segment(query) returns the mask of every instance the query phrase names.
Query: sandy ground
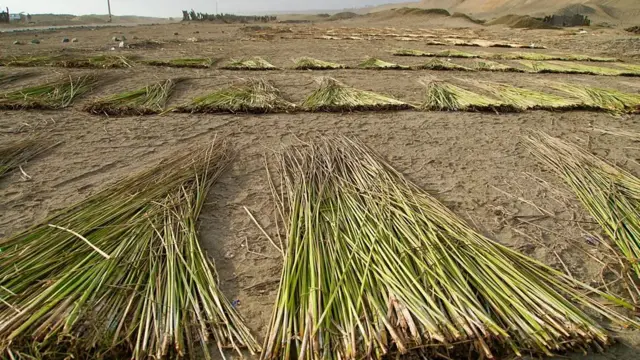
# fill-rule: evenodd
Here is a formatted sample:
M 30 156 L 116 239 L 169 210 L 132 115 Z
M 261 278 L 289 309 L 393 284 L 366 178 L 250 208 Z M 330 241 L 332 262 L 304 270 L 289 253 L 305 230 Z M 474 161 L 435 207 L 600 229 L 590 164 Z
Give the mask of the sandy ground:
M 640 132 L 640 116 L 617 116 L 588 112 L 553 113 L 542 111 L 508 114 L 395 112 L 336 114 L 209 115 L 169 114 L 161 116 L 110 118 L 89 115 L 80 109 L 94 98 L 140 86 L 155 78 L 186 76 L 193 79 L 180 85 L 171 106 L 242 77 L 262 77 L 274 82 L 291 101 L 300 101 L 316 87 L 314 78 L 327 74 L 359 88 L 385 93 L 416 104 L 424 96 L 418 80 L 422 75 L 461 82 L 461 78 L 486 79 L 541 88 L 550 80 L 592 84 L 633 92 L 640 91 L 640 83 L 633 78 L 588 76 L 416 71 L 374 71 L 346 70 L 322 72 L 299 71 L 235 72 L 221 70 L 168 69 L 139 66 L 131 69 L 98 71 L 114 80 L 64 111 L 0 111 L 0 144 L 38 133 L 63 144 L 22 167 L 32 180 L 24 180 L 18 172 L 0 180 L 0 238 L 39 222 L 56 211 L 88 196 L 122 178 L 153 165 L 166 155 L 217 138 L 229 141 L 238 157 L 212 190 L 200 224 L 202 244 L 215 260 L 226 296 L 239 301 L 239 309 L 258 338 L 263 339 L 277 290 L 282 262 L 275 250 L 248 217 L 243 207 L 247 207 L 271 236 L 276 236 L 275 218 L 263 161 L 284 145 L 325 135 L 341 134 L 355 136 L 384 155 L 396 167 L 417 184 L 428 190 L 481 232 L 591 284 L 601 285 L 602 261 L 607 261 L 605 245 L 589 245 L 588 234 L 600 234 L 597 226 L 558 177 L 537 163 L 523 148 L 520 137 L 534 128 L 588 147 L 591 151 L 640 175 L 640 144 L 627 138 L 603 134 L 596 129 L 622 129 Z M 332 28 L 364 26 L 345 22 L 306 26 L 279 26 L 267 40 L 238 25 L 182 24 L 128 28 L 69 29 L 38 33 L 41 45 L 13 46 L 14 39 L 29 40 L 37 33 L 0 34 L 0 55 L 5 56 L 54 52 L 102 53 L 112 47 L 111 36 L 163 41 L 162 48 L 127 50 L 118 53 L 152 58 L 195 57 L 206 56 L 224 59 L 260 55 L 278 66 L 290 66 L 292 57 L 307 56 L 353 64 L 370 55 L 408 65 L 425 59 L 395 58 L 388 52 L 401 46 L 431 51 L 442 48 L 391 39 L 375 41 L 336 41 L 312 39 Z M 544 53 L 565 52 L 615 56 L 634 61 L 640 48 L 639 39 L 618 30 L 599 30 L 579 38 L 570 31 L 516 31 L 498 28 L 429 28 L 429 23 L 405 24 L 397 22 L 397 32 L 427 30 L 437 35 L 539 43 L 549 47 Z M 587 359 L 636 359 L 640 344 L 638 333 L 622 331 L 619 343 L 603 354 L 568 356 Z M 41 76 L 7 87 L 11 89 L 69 73 L 62 69 L 35 69 Z M 61 44 L 62 37 L 78 37 L 78 44 Z M 504 49 L 458 48 L 470 51 L 508 51 Z M 24 71 L 16 68 L 0 68 L 3 73 Z M 382 29 L 394 24 L 365 24 Z M 196 44 L 185 40 L 190 37 L 199 37 Z M 634 47 L 615 45 L 631 41 Z

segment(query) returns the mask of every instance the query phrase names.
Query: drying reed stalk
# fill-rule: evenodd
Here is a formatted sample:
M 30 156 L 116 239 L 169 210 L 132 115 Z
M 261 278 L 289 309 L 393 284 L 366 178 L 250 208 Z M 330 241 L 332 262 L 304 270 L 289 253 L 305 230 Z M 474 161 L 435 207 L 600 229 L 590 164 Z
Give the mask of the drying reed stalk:
M 77 98 L 87 93 L 95 88 L 99 83 L 99 78 L 95 75 L 89 74 L 78 76 L 70 76 L 66 79 L 37 86 L 30 87 L 2 94 L 0 94 L 0 109 L 11 109 L 15 110 L 30 109 L 58 109 L 68 107 Z
M 0 242 L 0 352 L 2 359 L 19 352 L 47 354 L 44 358 L 84 358 L 143 359 L 179 358 L 185 356 L 210 359 L 208 344 L 233 349 L 239 354 L 244 347 L 254 354 L 260 348 L 236 311 L 220 290 L 214 265 L 198 244 L 197 220 L 209 189 L 230 162 L 230 157 L 223 143 L 216 142 L 208 146 L 194 148 L 186 155 L 174 155 L 150 170 L 117 183 L 93 196 L 60 212 L 42 223 Z
M 265 60 L 259 57 L 256 57 L 249 59 L 233 60 L 221 68 L 228 70 L 275 70 L 279 69 Z
M 305 110 L 312 111 L 340 112 L 361 111 L 400 110 L 413 108 L 412 106 L 404 102 L 383 95 L 368 91 L 352 88 L 332 78 L 324 78 L 319 79 L 320 87 L 307 98 L 302 105 Z
M 117 116 L 126 115 L 144 115 L 161 113 L 164 109 L 167 102 L 174 90 L 177 83 L 184 79 L 177 79 L 175 80 L 169 79 L 167 80 L 149 85 L 137 90 L 120 93 L 104 99 L 99 100 L 87 106 L 85 111 L 95 114 L 113 115 Z
M 438 111 L 496 111 L 500 110 L 509 111 L 513 111 L 513 109 L 496 99 L 490 98 L 474 92 L 469 91 L 447 82 L 434 80 L 421 80 L 421 82 L 426 88 L 426 98 L 423 104 L 421 105 L 421 109 L 429 111 L 435 110 Z
M 571 349 L 599 348 L 612 342 L 609 333 L 591 316 L 598 316 L 620 325 L 638 327 L 638 323 L 584 294 L 590 292 L 602 296 L 612 303 L 633 310 L 632 305 L 595 289 L 479 234 L 438 201 L 409 181 L 366 146 L 345 138 L 331 138 L 282 152 L 278 177 L 283 184 L 281 189 L 271 186 L 283 224 L 287 247 L 278 295 L 261 359 L 290 359 L 311 360 L 399 358 L 409 354 L 431 359 L 492 358 L 507 352 L 520 356 L 531 353 L 547 355 Z
M 59 144 L 53 144 L 41 138 L 30 138 L 26 139 L 9 142 L 8 144 L 0 146 L 0 178 L 4 176 L 11 171 L 20 167 L 32 159 L 58 145 Z
M 526 144 L 535 157 L 558 173 L 570 187 L 583 205 L 602 227 L 604 231 L 613 241 L 627 260 L 629 268 L 635 273 L 635 279 L 629 278 L 632 288 L 630 294 L 640 294 L 640 289 L 632 284 L 640 278 L 640 207 L 640 179 L 620 168 L 612 165 L 579 147 L 572 144 L 550 136 L 542 132 L 538 132 L 526 137 Z M 639 301 L 636 296 L 635 302 Z
M 346 67 L 341 64 L 314 59 L 309 57 L 303 57 L 298 59 L 294 60 L 295 64 L 294 69 L 299 70 L 324 70 L 343 69 Z
M 384 61 L 376 58 L 370 58 L 358 64 L 358 68 L 362 69 L 385 70 L 404 70 L 409 69 L 409 67 L 389 62 Z
M 284 112 L 295 110 L 295 105 L 283 98 L 278 89 L 269 83 L 263 80 L 249 79 L 238 85 L 231 86 L 204 96 L 199 97 L 184 105 L 179 106 L 174 110 L 179 112 L 202 113 L 261 113 Z

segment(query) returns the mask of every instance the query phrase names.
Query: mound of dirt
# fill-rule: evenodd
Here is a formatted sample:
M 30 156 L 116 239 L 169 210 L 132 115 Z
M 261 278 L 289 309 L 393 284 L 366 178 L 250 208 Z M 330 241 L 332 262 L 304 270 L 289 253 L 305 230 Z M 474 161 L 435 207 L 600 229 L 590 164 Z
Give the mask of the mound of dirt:
M 624 29 L 627 31 L 635 34 L 639 34 L 640 36 L 640 26 L 635 26 Z
M 331 16 L 328 20 L 342 20 L 351 19 L 359 16 L 358 14 L 351 12 L 339 12 L 341 13 L 337 13 Z
M 486 25 L 505 25 L 513 28 L 536 29 L 553 29 L 555 28 L 543 22 L 542 20 L 525 15 L 506 15 L 490 21 Z

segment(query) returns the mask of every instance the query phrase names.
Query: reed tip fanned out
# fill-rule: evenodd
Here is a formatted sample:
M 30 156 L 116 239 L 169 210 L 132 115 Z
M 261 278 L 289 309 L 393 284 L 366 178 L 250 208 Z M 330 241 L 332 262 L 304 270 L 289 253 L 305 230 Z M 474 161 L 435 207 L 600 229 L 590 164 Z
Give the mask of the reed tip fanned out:
M 261 79 L 246 79 L 234 85 L 218 90 L 206 95 L 198 97 L 186 104 L 177 107 L 173 110 L 179 112 L 202 113 L 262 113 L 287 112 L 296 110 L 296 105 L 283 98 L 278 89 L 269 82 Z
M 278 70 L 278 68 L 267 61 L 260 57 L 252 57 L 254 58 L 236 60 L 232 60 L 222 68 L 228 70 Z
M 346 68 L 344 65 L 337 63 L 320 60 L 308 57 L 302 57 L 294 60 L 295 66 L 294 64 L 294 69 L 299 70 L 329 70 L 342 69 Z
M 333 78 L 325 77 L 316 79 L 319 84 L 319 88 L 312 93 L 302 104 L 302 108 L 309 111 L 326 112 L 374 111 L 377 110 L 398 110 L 409 109 L 414 106 L 387 96 L 368 91 L 357 89 L 346 85 Z
M 98 100 L 85 107 L 85 111 L 98 115 L 111 115 L 115 116 L 132 115 L 148 115 L 161 113 L 164 109 L 175 88 L 178 83 L 184 81 L 184 77 L 183 78 L 169 79 L 148 85 L 142 88 L 131 91 L 122 92 L 103 99 Z
M 420 81 L 426 88 L 426 95 L 425 100 L 421 106 L 421 109 L 429 111 L 510 111 L 514 111 L 513 108 L 496 99 L 492 98 L 467 90 L 448 82 L 425 78 Z
M 46 83 L 42 85 L 33 86 L 5 93 L 0 95 L 0 109 L 18 110 L 29 109 L 58 109 L 65 108 L 71 105 L 75 99 L 84 95 L 92 90 L 101 84 L 103 78 L 95 74 L 86 74 L 75 76 L 70 75 L 57 81 Z
M 402 70 L 409 69 L 409 67 L 401 65 L 394 63 L 384 61 L 380 59 L 374 58 L 369 58 L 358 64 L 358 68 L 364 69 L 383 70 Z

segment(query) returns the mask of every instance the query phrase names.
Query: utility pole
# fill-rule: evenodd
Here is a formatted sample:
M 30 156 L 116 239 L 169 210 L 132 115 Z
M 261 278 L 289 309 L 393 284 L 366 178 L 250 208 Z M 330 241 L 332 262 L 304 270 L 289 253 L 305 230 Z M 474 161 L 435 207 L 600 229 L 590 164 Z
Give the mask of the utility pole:
M 107 0 L 108 8 L 109 19 L 108 22 L 111 23 L 112 21 L 111 8 L 110 4 L 110 0 Z
M 220 13 L 218 11 L 218 1 L 216 0 L 216 14 Z

